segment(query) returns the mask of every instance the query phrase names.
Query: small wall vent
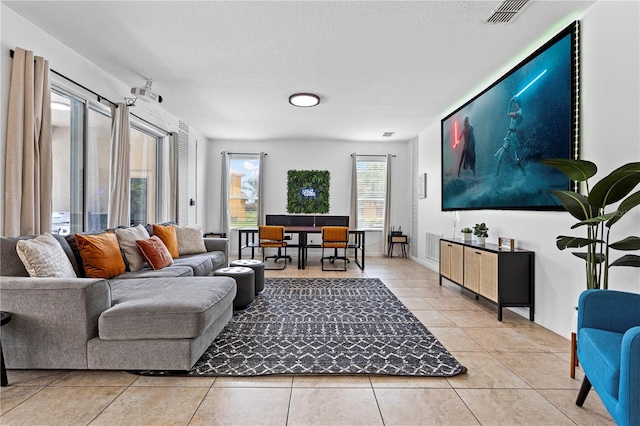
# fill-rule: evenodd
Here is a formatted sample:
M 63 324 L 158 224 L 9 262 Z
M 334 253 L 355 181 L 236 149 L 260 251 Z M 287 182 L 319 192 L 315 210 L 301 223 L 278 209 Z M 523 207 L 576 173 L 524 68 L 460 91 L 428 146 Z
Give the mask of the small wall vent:
M 504 0 L 493 10 L 491 15 L 484 22 L 494 24 L 498 23 L 507 23 L 513 20 L 518 13 L 526 6 L 529 0 Z

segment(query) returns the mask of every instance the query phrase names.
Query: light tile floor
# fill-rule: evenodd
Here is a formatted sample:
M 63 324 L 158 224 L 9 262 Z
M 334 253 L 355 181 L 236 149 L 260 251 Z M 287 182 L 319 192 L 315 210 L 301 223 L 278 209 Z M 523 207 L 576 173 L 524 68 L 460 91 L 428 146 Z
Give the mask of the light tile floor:
M 9 371 L 10 386 L 1 390 L 0 425 L 165 425 L 217 425 L 431 425 L 439 424 L 462 425 L 561 425 L 565 424 L 596 425 L 614 424 L 594 390 L 581 409 L 574 404 L 583 375 L 578 367 L 575 379 L 569 379 L 569 341 L 506 309 L 503 321 L 498 323 L 494 306 L 474 298 L 457 286 L 446 281 L 440 287 L 437 273 L 409 259 L 366 258 L 365 272 L 351 262 L 347 272 L 322 272 L 318 261 L 311 259 L 308 269 L 297 271 L 295 262 L 282 271 L 268 271 L 266 277 L 376 277 L 382 280 L 468 370 L 466 374 L 450 378 L 411 378 L 380 376 L 273 376 L 250 378 L 208 378 L 142 377 L 119 371 Z

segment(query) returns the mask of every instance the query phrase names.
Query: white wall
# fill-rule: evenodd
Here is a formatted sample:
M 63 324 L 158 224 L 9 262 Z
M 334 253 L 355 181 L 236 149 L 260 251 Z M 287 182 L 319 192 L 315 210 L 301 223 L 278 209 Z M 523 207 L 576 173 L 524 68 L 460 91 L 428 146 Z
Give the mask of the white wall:
M 6 141 L 6 124 L 12 60 L 10 56 L 10 50 L 14 50 L 18 47 L 33 51 L 35 55 L 42 56 L 49 61 L 51 69 L 56 71 L 114 102 L 123 102 L 123 98 L 129 95 L 129 91 L 134 82 L 120 82 L 92 63 L 2 4 L 0 10 L 1 31 L 0 36 L 0 122 L 1 126 L 0 143 L 0 187 L 4 188 L 4 157 Z M 179 119 L 157 106 L 150 104 L 144 104 L 131 109 L 132 112 L 168 132 L 177 132 Z M 195 164 L 195 140 L 206 140 L 196 129 L 190 128 L 190 164 Z M 51 79 L 75 92 L 88 95 L 76 86 L 52 74 Z M 200 199 L 195 192 L 195 173 L 189 173 L 189 198 Z M 0 235 L 3 227 L 4 197 L 0 197 Z M 190 221 L 195 219 L 196 207 L 190 207 Z M 204 207 L 201 207 L 197 218 L 204 216 Z
M 567 20 L 567 25 L 576 18 L 581 20 L 581 146 L 582 158 L 595 162 L 600 167 L 596 180 L 626 162 L 640 161 L 640 65 L 639 2 L 597 2 L 581 16 Z M 485 221 L 490 229 L 488 243 L 497 243 L 497 236 L 516 238 L 518 248 L 535 251 L 536 306 L 535 321 L 540 324 L 564 336 L 570 336 L 571 308 L 576 305 L 579 294 L 586 288 L 584 262 L 565 251 L 559 251 L 555 245 L 555 236 L 562 234 L 579 235 L 580 230 L 573 231 L 568 228 L 576 221 L 566 212 L 532 212 L 484 210 L 458 212 L 460 223 L 458 228 Z M 449 237 L 453 236 L 454 212 L 442 212 L 440 205 L 441 188 L 440 139 L 440 122 L 436 122 L 420 133 L 420 172 L 428 172 L 428 198 L 419 202 L 419 236 L 428 231 L 440 232 Z M 640 293 L 640 268 L 618 268 L 610 269 L 610 288 Z M 636 208 L 612 228 L 611 242 L 629 235 L 640 235 L 640 209 Z M 419 240 L 418 260 L 436 269 L 436 265 L 428 264 L 425 259 L 425 241 Z M 518 313 L 525 314 L 528 309 L 515 309 Z M 516 63 L 523 58 L 514 58 Z
M 208 142 L 207 156 L 201 160 L 209 170 L 206 183 L 207 217 L 205 222 L 208 230 L 217 231 L 220 227 L 220 210 L 221 152 L 256 153 L 262 151 L 267 153 L 264 169 L 265 205 L 265 214 L 286 214 L 287 190 L 287 170 L 328 170 L 330 174 L 330 215 L 349 215 L 349 206 L 352 162 L 350 154 L 354 152 L 360 155 L 380 155 L 393 154 L 397 156 L 392 160 L 391 225 L 400 226 L 408 231 L 411 223 L 410 209 L 411 197 L 410 171 L 411 161 L 407 148 L 408 142 L 373 143 L 338 141 L 264 141 L 246 142 L 213 140 Z M 366 256 L 383 253 L 380 232 L 366 232 Z M 232 233 L 231 240 L 232 251 L 237 253 L 237 233 Z

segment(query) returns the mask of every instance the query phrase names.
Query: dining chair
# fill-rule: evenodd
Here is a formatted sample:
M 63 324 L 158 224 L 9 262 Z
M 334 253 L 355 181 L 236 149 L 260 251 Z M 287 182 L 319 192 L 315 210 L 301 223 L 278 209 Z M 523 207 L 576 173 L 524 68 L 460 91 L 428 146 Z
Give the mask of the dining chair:
M 321 263 L 323 271 L 347 271 L 347 262 L 349 262 L 347 257 L 348 239 L 348 227 L 336 226 L 324 226 L 321 228 L 322 238 L 321 248 L 322 247 Z M 325 269 L 325 265 L 324 260 L 328 260 L 333 264 L 337 260 L 344 260 L 344 269 Z M 325 249 L 333 249 L 334 251 L 333 256 L 325 256 Z M 338 251 L 339 249 L 343 249 L 343 256 L 339 256 Z
M 287 243 L 285 240 L 284 226 L 277 226 L 270 225 L 266 226 L 259 226 L 259 245 L 262 249 L 263 261 L 267 259 L 274 259 L 274 263 L 277 263 L 279 259 L 285 259 L 281 268 L 267 268 L 265 263 L 265 269 L 282 269 L 286 268 L 286 261 L 292 262 L 292 257 L 286 254 Z M 265 256 L 267 248 L 277 248 L 277 254 L 270 256 Z M 284 249 L 284 254 L 282 254 L 282 249 Z

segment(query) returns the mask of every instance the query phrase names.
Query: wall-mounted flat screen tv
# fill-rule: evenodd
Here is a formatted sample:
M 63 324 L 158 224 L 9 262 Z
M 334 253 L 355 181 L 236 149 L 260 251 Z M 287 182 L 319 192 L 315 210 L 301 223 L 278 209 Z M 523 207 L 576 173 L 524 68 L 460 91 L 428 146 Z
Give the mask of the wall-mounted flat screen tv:
M 485 90 L 470 100 L 441 121 L 442 166 L 442 210 L 506 209 L 519 210 L 562 210 L 561 204 L 550 194 L 549 189 L 571 189 L 571 183 L 562 173 L 538 162 L 546 158 L 577 158 L 579 121 L 578 110 L 578 57 L 578 22 L 576 21 L 553 38 Z

